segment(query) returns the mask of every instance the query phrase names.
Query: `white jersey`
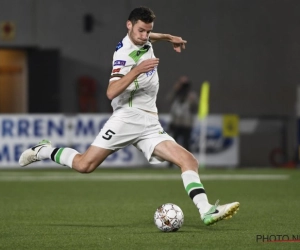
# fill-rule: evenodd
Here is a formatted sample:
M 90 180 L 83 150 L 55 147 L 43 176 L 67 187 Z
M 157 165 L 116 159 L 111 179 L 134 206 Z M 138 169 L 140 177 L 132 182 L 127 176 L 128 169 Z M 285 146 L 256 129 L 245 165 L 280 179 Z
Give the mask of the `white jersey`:
M 127 89 L 118 96 L 113 99 L 111 103 L 114 111 L 120 108 L 125 107 L 131 107 L 157 113 L 156 100 L 159 87 L 159 79 L 158 75 L 157 68 L 155 68 L 148 72 L 140 74 L 127 88 Z M 132 43 L 128 35 L 117 45 L 116 50 L 113 56 L 112 71 L 110 81 L 119 79 L 123 76 L 127 74 L 133 68 L 139 64 L 146 59 L 155 58 L 151 43 L 149 42 L 142 46 L 138 46 Z

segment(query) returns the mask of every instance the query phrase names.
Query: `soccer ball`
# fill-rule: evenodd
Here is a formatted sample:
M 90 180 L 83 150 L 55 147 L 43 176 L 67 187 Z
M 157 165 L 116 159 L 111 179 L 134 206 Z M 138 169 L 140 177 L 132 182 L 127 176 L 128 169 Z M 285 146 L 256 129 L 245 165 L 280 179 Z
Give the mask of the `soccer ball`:
M 164 232 L 174 232 L 178 230 L 183 225 L 184 219 L 184 215 L 180 207 L 172 203 L 167 203 L 158 207 L 154 215 L 154 222 L 158 229 Z

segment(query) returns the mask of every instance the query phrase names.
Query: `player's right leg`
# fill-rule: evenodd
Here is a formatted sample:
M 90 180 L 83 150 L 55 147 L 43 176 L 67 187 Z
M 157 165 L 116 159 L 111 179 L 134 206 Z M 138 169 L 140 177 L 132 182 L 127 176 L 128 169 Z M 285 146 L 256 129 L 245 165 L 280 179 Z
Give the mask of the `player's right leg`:
M 108 156 L 114 152 L 113 150 L 103 148 L 91 145 L 84 154 L 76 154 L 73 160 L 72 164 L 72 168 L 79 172 L 84 173 L 89 173 L 95 170 Z
M 55 148 L 51 146 L 51 142 L 47 140 L 42 140 L 41 142 L 31 148 L 24 151 L 21 155 L 19 159 L 19 163 L 21 166 L 25 166 L 40 160 L 49 159 L 61 165 L 67 166 L 79 172 L 84 173 L 89 173 L 95 170 L 110 154 L 114 152 L 113 150 L 103 148 L 95 146 L 90 146 L 86 152 L 82 154 L 75 150 L 71 148 Z
M 45 144 L 41 143 L 23 152 L 19 161 L 21 166 L 25 166 L 36 161 L 46 159 L 50 159 L 58 164 L 68 166 L 81 173 L 89 173 L 95 170 L 110 154 L 132 143 L 144 130 L 144 118 L 141 114 L 142 111 L 134 112 L 134 110 L 130 108 L 131 109 L 121 109 L 115 112 L 105 124 L 87 151 L 82 154 L 71 148 L 53 148 L 48 140 Z
M 19 164 L 24 167 L 25 166 L 37 161 L 39 161 L 42 159 L 39 159 L 37 155 L 41 150 L 43 148 L 52 148 L 51 143 L 51 142 L 47 140 L 43 140 L 36 145 L 24 151 L 21 155 L 19 159 Z

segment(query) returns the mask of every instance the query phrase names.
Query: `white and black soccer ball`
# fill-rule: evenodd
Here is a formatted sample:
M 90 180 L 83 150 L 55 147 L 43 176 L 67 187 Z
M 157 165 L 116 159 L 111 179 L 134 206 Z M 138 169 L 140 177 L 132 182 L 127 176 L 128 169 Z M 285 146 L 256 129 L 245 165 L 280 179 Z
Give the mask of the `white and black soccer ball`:
M 167 203 L 158 207 L 155 212 L 154 217 L 154 222 L 158 229 L 164 232 L 174 232 L 180 229 L 183 224 L 184 220 L 184 216 L 183 212 L 180 207 L 172 203 Z

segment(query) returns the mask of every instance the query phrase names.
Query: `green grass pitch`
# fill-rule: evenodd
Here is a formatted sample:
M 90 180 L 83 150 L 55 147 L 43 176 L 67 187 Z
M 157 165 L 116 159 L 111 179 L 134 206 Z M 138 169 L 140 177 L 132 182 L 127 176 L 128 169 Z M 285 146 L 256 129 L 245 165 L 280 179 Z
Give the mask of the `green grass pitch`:
M 19 170 L 0 170 L 0 222 L 0 249 L 73 249 L 218 249 L 300 249 L 300 195 L 300 171 L 295 169 L 211 170 L 200 170 L 200 174 L 210 202 L 214 203 L 219 198 L 221 204 L 236 201 L 241 202 L 240 210 L 232 219 L 222 221 L 213 226 L 205 226 L 201 221 L 197 210 L 184 190 L 179 169 L 99 169 L 92 174 L 83 175 L 69 169 L 41 170 L 23 168 Z M 172 233 L 162 233 L 154 226 L 153 215 L 158 206 L 168 201 L 181 206 L 185 216 L 184 224 L 179 231 Z M 266 236 L 270 238 L 274 242 L 267 242 Z

